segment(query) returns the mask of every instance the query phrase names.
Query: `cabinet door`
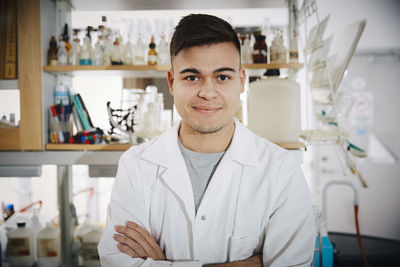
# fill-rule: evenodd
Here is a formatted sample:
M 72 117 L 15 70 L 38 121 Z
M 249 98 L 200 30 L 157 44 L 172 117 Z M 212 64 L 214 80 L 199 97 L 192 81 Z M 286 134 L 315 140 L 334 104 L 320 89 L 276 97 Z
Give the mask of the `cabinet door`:
M 40 0 L 17 0 L 17 35 L 18 81 L 20 93 L 20 104 L 21 120 L 18 128 L 12 129 L 0 129 L 0 150 L 43 150 L 43 145 L 42 130 L 43 126 L 42 115 L 42 97 L 41 64 L 40 11 Z

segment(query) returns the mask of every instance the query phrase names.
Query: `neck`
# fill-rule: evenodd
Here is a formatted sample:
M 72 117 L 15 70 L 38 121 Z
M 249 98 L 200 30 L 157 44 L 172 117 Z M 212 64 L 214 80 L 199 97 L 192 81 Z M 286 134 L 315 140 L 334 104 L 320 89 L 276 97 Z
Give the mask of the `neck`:
M 215 133 L 210 134 L 206 134 L 200 133 L 194 130 L 188 125 L 182 121 L 179 131 L 179 138 L 182 144 L 188 149 L 196 152 L 207 153 L 213 153 L 222 152 L 226 150 L 229 146 L 231 142 L 235 129 L 235 125 L 233 121 L 231 123 Z

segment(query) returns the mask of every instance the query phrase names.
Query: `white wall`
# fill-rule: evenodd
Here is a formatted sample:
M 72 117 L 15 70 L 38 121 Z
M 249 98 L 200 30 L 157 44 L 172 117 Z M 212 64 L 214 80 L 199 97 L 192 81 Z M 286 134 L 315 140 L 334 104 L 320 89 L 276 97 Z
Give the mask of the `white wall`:
M 326 36 L 339 31 L 346 25 L 363 19 L 367 19 L 367 24 L 364 32 L 358 47 L 360 49 L 383 49 L 400 48 L 400 36 L 399 32 L 400 20 L 400 1 L 396 0 L 317 0 L 317 3 L 321 21 L 326 15 L 331 14 L 330 20 L 326 30 Z

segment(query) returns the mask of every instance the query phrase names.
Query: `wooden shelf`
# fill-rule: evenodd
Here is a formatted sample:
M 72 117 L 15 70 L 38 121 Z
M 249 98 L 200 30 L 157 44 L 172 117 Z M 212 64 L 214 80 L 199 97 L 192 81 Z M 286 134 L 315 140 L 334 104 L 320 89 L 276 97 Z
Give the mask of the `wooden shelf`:
M 129 144 L 55 144 L 50 143 L 46 144 L 46 150 L 59 151 L 79 151 L 83 150 L 96 151 L 124 151 L 128 149 L 133 145 Z
M 56 66 L 44 66 L 43 69 L 46 72 L 61 72 L 84 71 L 168 71 L 170 67 L 169 65 L 121 65 L 101 66 L 97 66 L 89 65 L 85 66 L 81 65 L 79 66 L 65 65 L 58 65 Z
M 55 66 L 44 66 L 42 71 L 49 72 L 65 72 L 88 71 L 157 71 L 164 72 L 170 70 L 170 65 L 121 65 L 101 66 L 97 66 L 89 65 L 85 66 L 81 65 L 80 66 L 64 65 L 59 65 Z M 246 69 L 277 69 L 282 68 L 295 69 L 299 69 L 303 67 L 303 63 L 273 63 L 269 64 L 243 64 L 242 67 Z
M 128 149 L 133 145 L 129 144 L 55 144 L 50 143 L 46 144 L 46 150 L 57 151 L 80 151 L 84 150 L 91 151 L 124 151 Z M 277 145 L 281 146 L 283 148 L 291 150 L 300 149 L 305 147 L 305 144 L 301 142 L 296 142 L 298 143 L 278 143 Z

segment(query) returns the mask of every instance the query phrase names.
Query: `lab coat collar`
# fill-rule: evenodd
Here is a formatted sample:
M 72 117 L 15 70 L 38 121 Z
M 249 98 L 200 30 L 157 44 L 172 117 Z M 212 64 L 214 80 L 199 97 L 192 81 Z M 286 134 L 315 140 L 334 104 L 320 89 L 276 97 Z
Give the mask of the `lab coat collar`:
M 157 138 L 153 139 L 151 144 L 140 154 L 142 158 L 148 161 L 167 168 L 177 165 L 177 161 L 183 161 L 178 143 L 178 133 L 180 125 L 176 125 Z M 230 145 L 225 154 L 225 156 L 243 165 L 258 166 L 259 164 L 256 142 L 256 136 L 234 117 L 235 127 L 235 131 Z

